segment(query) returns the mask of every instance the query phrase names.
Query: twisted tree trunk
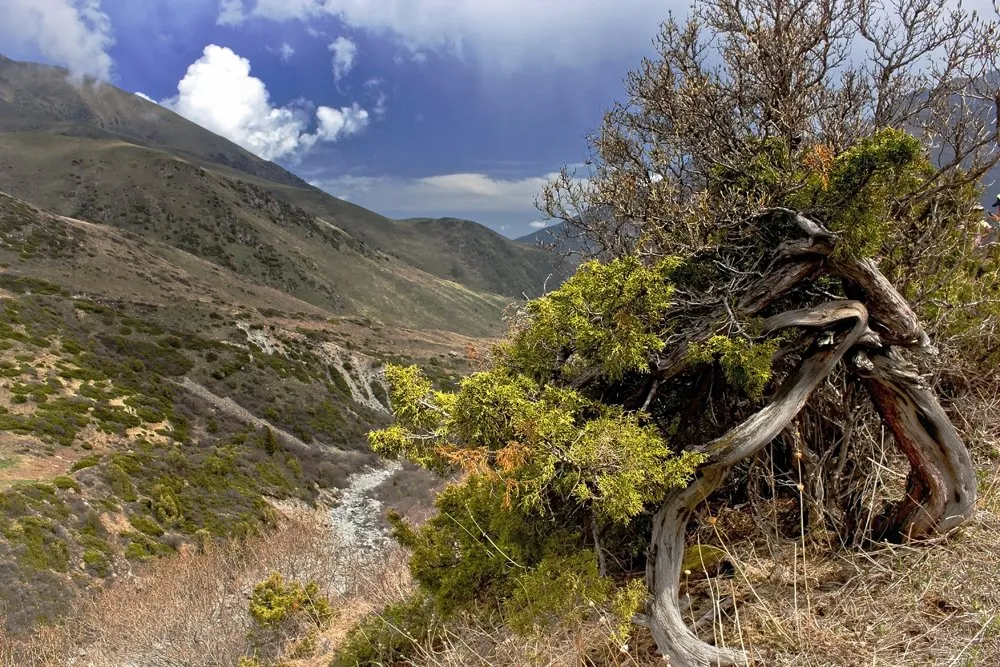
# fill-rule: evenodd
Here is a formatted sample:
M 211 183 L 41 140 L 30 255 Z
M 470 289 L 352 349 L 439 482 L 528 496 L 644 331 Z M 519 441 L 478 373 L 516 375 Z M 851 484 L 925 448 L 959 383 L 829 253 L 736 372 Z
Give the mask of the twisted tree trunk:
M 699 469 L 697 478 L 688 487 L 670 494 L 655 517 L 646 577 L 653 597 L 649 606 L 649 625 L 658 649 L 669 658 L 672 667 L 703 667 L 736 665 L 747 661 L 741 652 L 713 646 L 702 641 L 686 625 L 679 609 L 678 597 L 687 523 L 696 506 L 720 485 L 733 465 L 762 448 L 779 434 L 798 414 L 813 391 L 866 332 L 868 315 L 864 305 L 856 301 L 826 303 L 815 308 L 785 313 L 765 321 L 764 330 L 792 327 L 824 327 L 854 319 L 853 327 L 835 344 L 816 348 L 807 356 L 793 375 L 785 381 L 770 404 L 723 436 L 696 448 L 708 457 Z
M 769 271 L 739 298 L 736 310 L 746 317 L 755 315 L 805 281 L 824 273 L 841 279 L 846 291 L 859 299 L 834 302 L 772 316 L 764 323 L 764 332 L 793 327 L 828 329 L 835 336 L 828 345 L 817 344 L 805 352 L 798 370 L 786 380 L 768 405 L 720 438 L 693 448 L 707 456 L 690 486 L 669 494 L 653 521 L 653 532 L 647 562 L 647 580 L 651 595 L 647 621 L 658 647 L 674 667 L 723 667 L 747 662 L 742 652 L 705 644 L 686 625 L 677 606 L 687 524 L 696 506 L 720 486 L 734 465 L 763 448 L 795 419 L 811 395 L 843 358 L 851 359 L 851 369 L 862 378 L 878 410 L 911 466 L 905 498 L 880 520 L 872 536 L 877 539 L 916 539 L 946 532 L 970 517 L 976 501 L 976 475 L 967 449 L 937 399 L 912 366 L 891 345 L 936 352 L 913 310 L 872 261 L 840 257 L 834 251 L 834 236 L 804 216 L 786 210 L 810 239 L 783 243 Z M 664 382 L 687 368 L 688 346 L 711 337 L 724 314 L 703 320 L 688 337 L 655 364 L 656 382 Z M 851 320 L 854 324 L 845 333 L 843 325 Z

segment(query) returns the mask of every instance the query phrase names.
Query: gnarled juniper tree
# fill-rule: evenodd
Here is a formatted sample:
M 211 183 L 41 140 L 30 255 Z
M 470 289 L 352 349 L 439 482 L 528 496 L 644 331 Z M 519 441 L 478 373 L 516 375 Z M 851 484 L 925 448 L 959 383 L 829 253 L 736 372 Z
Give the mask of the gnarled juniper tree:
M 464 380 L 456 393 L 436 392 L 415 369 L 389 368 L 397 424 L 370 436 L 376 450 L 438 470 L 465 469 L 464 481 L 447 489 L 438 501 L 439 514 L 418 530 L 399 523 L 397 533 L 414 551 L 412 570 L 441 611 L 488 601 L 512 607 L 533 603 L 536 624 L 569 612 L 583 600 L 615 600 L 623 618 L 642 597 L 622 581 L 643 567 L 648 596 L 636 611 L 673 667 L 739 664 L 740 653 L 705 643 L 684 625 L 677 598 L 688 521 L 697 506 L 722 486 L 742 483 L 730 473 L 770 445 L 803 471 L 802 487 L 810 508 L 808 520 L 848 540 L 913 540 L 946 533 L 969 517 L 976 501 L 976 479 L 969 452 L 938 397 L 944 392 L 953 410 L 963 378 L 990 368 L 1000 350 L 998 252 L 982 242 L 984 213 L 977 203 L 982 175 L 997 162 L 997 27 L 942 0 L 706 0 L 696 3 L 686 22 L 666 21 L 656 44 L 658 54 L 628 77 L 626 102 L 611 109 L 593 138 L 592 171 L 584 181 L 566 172 L 546 189 L 540 207 L 584 238 L 593 256 L 564 286 L 524 306 L 486 369 Z M 904 497 L 868 522 L 858 522 L 851 483 L 871 470 L 857 451 L 872 434 L 871 423 L 883 423 L 910 466 Z

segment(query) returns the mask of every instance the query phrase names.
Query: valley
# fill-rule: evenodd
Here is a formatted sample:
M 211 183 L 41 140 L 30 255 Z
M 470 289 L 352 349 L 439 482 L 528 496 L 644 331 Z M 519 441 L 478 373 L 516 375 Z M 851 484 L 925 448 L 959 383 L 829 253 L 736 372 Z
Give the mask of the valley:
M 70 81 L 65 70 L 0 58 L 0 304 L 3 309 L 0 396 L 1 565 L 10 585 L 0 586 L 0 610 L 6 631 L 18 635 L 62 618 L 95 589 L 115 581 L 148 559 L 202 549 L 213 540 L 241 539 L 275 529 L 274 502 L 336 503 L 351 478 L 372 480 L 346 502 L 339 530 L 383 533 L 382 518 L 370 497 L 397 470 L 385 468 L 368 448 L 365 433 L 389 419 L 387 391 L 380 370 L 386 361 L 415 363 L 427 369 L 442 387 L 452 386 L 469 368 L 465 353 L 501 331 L 501 311 L 516 299 L 537 294 L 558 263 L 548 253 L 506 239 L 470 221 L 390 220 L 320 191 L 293 175 L 159 106 L 106 84 Z M 406 468 L 403 485 L 387 484 L 402 505 L 427 505 L 433 477 Z
M 382 368 L 386 362 L 418 364 L 446 389 L 470 370 L 469 350 L 482 349 L 502 330 L 501 312 L 517 299 L 536 294 L 559 268 L 556 258 L 465 220 L 392 220 L 327 195 L 296 177 L 156 105 L 105 84 L 71 82 L 60 69 L 0 59 L 0 530 L 1 634 L 16 639 L 73 617 L 101 590 L 123 586 L 153 561 L 208 553 L 214 546 L 264 538 L 285 525 L 284 510 L 322 522 L 328 540 L 353 540 L 355 554 L 387 545 L 382 500 L 412 513 L 426 512 L 439 479 L 411 467 L 386 466 L 370 451 L 365 434 L 391 419 Z

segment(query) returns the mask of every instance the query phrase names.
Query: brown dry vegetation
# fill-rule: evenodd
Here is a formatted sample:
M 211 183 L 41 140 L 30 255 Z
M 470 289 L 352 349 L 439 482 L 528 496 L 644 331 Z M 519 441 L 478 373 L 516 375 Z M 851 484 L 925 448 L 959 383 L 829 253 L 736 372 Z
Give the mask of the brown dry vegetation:
M 157 665 L 234 665 L 251 650 L 246 636 L 252 625 L 248 609 L 248 597 L 254 585 L 276 571 L 288 579 L 317 582 L 324 594 L 330 597 L 337 614 L 317 639 L 317 654 L 327 653 L 352 624 L 364 615 L 402 596 L 410 586 L 400 554 L 390 554 L 380 563 L 363 563 L 358 556 L 339 549 L 317 521 L 304 517 L 285 520 L 277 530 L 269 535 L 196 553 L 189 551 L 142 566 L 129 576 L 82 604 L 74 616 L 58 626 L 40 628 L 32 637 L 20 641 L 0 634 L 0 666 L 22 667 L 63 664 L 74 656 L 95 667 L 115 667 L 126 664 Z M 347 573 L 348 588 L 343 592 L 337 591 L 337 578 Z M 294 663 L 302 666 L 326 663 L 315 658 Z
M 737 510 L 703 516 L 696 533 L 727 551 L 725 574 L 708 578 L 693 571 L 685 580 L 686 617 L 704 639 L 746 649 L 755 665 L 780 667 L 927 666 L 985 667 L 1000 663 L 1000 564 L 1000 471 L 983 469 L 983 496 L 975 517 L 956 535 L 932 545 L 890 545 L 867 551 L 842 549 L 830 555 L 828 547 L 815 542 L 823 536 L 763 536 L 754 541 L 731 538 L 741 532 Z M 377 563 L 340 549 L 315 513 L 286 511 L 287 518 L 269 535 L 199 553 L 187 552 L 143 566 L 81 606 L 76 615 L 58 627 L 46 627 L 21 643 L 0 635 L 0 667 L 63 665 L 72 656 L 81 664 L 108 667 L 124 665 L 235 665 L 252 651 L 246 635 L 252 624 L 247 606 L 252 586 L 277 571 L 288 579 L 317 582 L 335 611 L 334 618 L 313 636 L 313 654 L 280 662 L 289 667 L 327 666 L 344 636 L 357 621 L 412 593 L 405 553 L 396 550 Z M 647 632 L 640 632 L 623 646 L 612 641 L 613 621 L 595 616 L 576 629 L 527 638 L 479 621 L 460 619 L 435 629 L 432 641 L 418 649 L 413 664 L 438 667 L 481 666 L 663 665 Z M 298 647 L 303 637 L 288 637 L 286 656 Z M 722 610 L 716 623 L 714 609 Z
M 853 667 L 857 666 L 896 667 L 930 666 L 985 667 L 1000 664 L 1000 560 L 1000 471 L 982 469 L 984 492 L 976 515 L 959 533 L 933 544 L 888 545 L 872 550 L 830 550 L 806 535 L 804 551 L 802 536 L 763 536 L 754 541 L 723 536 L 740 534 L 736 510 L 713 520 L 704 514 L 696 533 L 725 549 L 730 572 L 709 578 L 695 571 L 686 576 L 681 598 L 687 620 L 703 640 L 746 650 L 755 667 Z M 616 665 L 649 666 L 666 664 L 644 630 L 622 647 L 610 643 L 611 623 L 595 617 L 575 631 L 532 638 L 517 637 L 507 630 L 460 622 L 438 630 L 433 646 L 424 646 L 416 663 L 429 666 L 492 665 Z M 714 610 L 722 611 L 716 623 Z

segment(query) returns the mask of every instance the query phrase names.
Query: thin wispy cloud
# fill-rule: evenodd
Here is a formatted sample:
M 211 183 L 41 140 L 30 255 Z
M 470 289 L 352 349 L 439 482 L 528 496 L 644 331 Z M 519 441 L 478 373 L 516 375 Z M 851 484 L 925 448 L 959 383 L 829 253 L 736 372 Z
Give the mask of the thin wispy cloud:
M 582 67 L 632 48 L 636 53 L 646 50 L 669 9 L 686 9 L 688 0 L 630 0 L 626 12 L 620 3 L 606 0 L 454 0 L 249 0 L 241 2 L 238 14 L 231 6 L 234 0 L 223 0 L 227 15 L 275 21 L 299 20 L 308 24 L 318 19 L 334 17 L 351 28 L 379 35 L 390 35 L 414 54 L 430 51 L 447 52 L 459 57 L 473 57 L 485 66 L 508 70 L 526 67 Z
M 288 63 L 295 54 L 296 53 L 296 49 L 286 42 L 277 47 L 267 47 L 268 51 L 277 55 L 283 63 Z
M 380 211 L 391 213 L 432 209 L 427 211 L 429 215 L 445 215 L 460 211 L 467 214 L 477 212 L 535 213 L 534 202 L 546 184 L 558 174 L 554 173 L 515 179 L 496 178 L 482 173 L 454 173 L 409 179 L 387 176 L 364 176 L 344 175 L 335 177 L 314 179 L 313 184 L 337 196 L 341 193 L 348 195 L 352 200 Z
M 329 50 L 332 54 L 332 65 L 335 81 L 339 81 L 349 73 L 354 66 L 358 51 L 356 43 L 350 39 L 345 37 L 339 37 L 328 45 Z

